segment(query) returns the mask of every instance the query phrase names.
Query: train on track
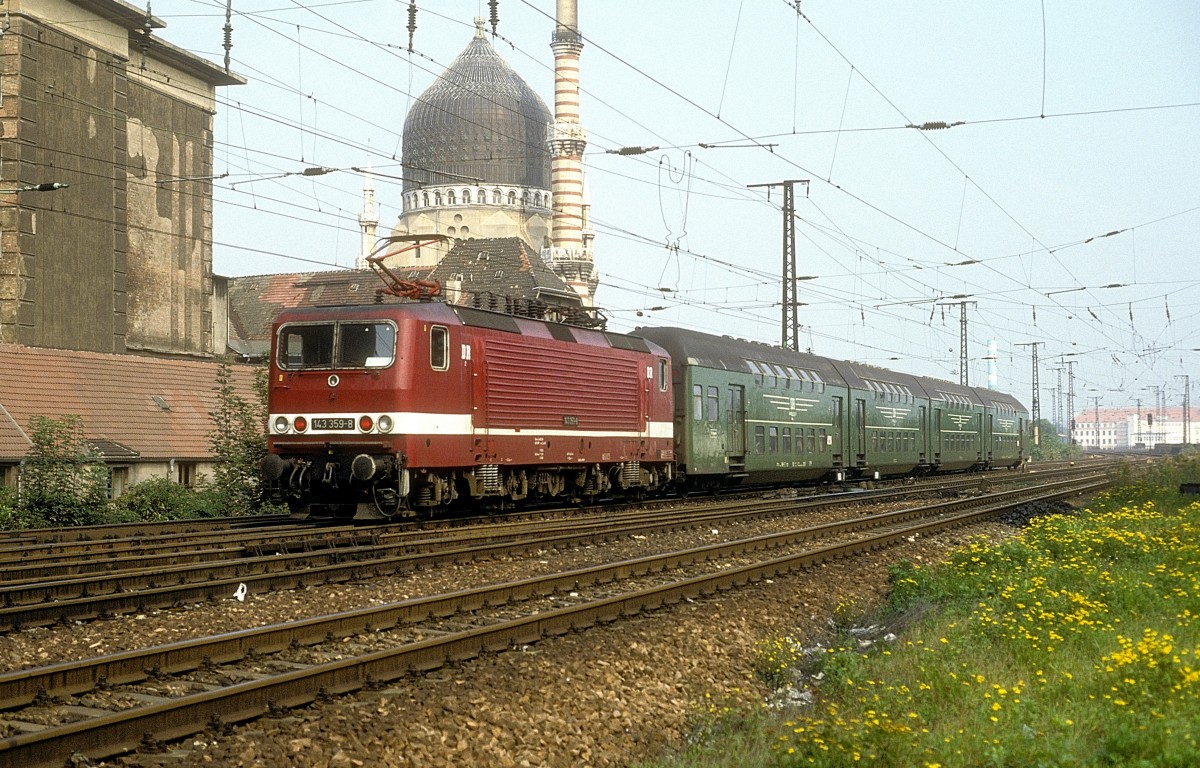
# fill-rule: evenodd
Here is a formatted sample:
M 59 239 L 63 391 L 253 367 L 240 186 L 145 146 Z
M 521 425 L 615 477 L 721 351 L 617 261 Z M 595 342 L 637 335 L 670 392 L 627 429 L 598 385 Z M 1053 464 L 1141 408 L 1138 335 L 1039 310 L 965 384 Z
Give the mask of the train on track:
M 369 519 L 431 514 L 457 505 L 649 495 L 770 483 L 803 483 L 1020 466 L 1025 456 L 1026 408 L 1009 394 L 678 328 L 645 328 L 623 334 L 437 302 L 287 309 L 275 320 L 270 363 L 268 449 L 261 471 L 271 495 L 299 514 L 327 514 Z

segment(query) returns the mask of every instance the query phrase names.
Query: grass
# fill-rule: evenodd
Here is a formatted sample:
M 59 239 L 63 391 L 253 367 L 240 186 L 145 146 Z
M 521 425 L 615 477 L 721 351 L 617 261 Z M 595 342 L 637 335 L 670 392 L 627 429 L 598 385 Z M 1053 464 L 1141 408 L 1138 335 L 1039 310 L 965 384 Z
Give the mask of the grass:
M 661 768 L 736 766 L 1018 766 L 1200 766 L 1200 503 L 1175 492 L 1180 482 L 1200 480 L 1200 459 L 1192 457 L 1123 472 L 1116 487 L 1078 513 L 1036 520 L 1021 536 L 998 545 L 973 543 L 930 568 L 901 563 L 893 568 L 893 590 L 883 614 L 896 625 L 918 615 L 898 639 L 861 653 L 857 642 L 838 643 L 815 654 L 784 637 L 764 639 L 754 653 L 760 678 L 779 687 L 815 681 L 815 703 L 786 710 L 764 706 L 753 711 L 707 707 L 689 748 L 655 765 Z

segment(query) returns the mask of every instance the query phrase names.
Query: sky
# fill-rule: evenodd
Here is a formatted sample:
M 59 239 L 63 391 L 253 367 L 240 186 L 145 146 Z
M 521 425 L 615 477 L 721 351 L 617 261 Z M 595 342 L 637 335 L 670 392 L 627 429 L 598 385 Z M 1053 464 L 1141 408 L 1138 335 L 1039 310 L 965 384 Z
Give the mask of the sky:
M 1059 369 L 1074 360 L 1075 409 L 1182 403 L 1185 376 L 1200 380 L 1200 4 L 1191 0 L 936 1 L 820 0 L 775 0 L 580 0 L 582 120 L 589 136 L 585 164 L 600 282 L 597 299 L 614 331 L 669 324 L 776 344 L 781 342 L 782 190 L 755 186 L 796 180 L 797 276 L 799 344 L 821 355 L 959 381 L 961 316 L 967 314 L 968 382 L 1006 391 L 1031 404 L 1034 343 L 1038 352 L 1042 417 L 1053 420 L 1068 407 L 1059 400 Z M 233 0 L 230 65 L 248 84 L 219 89 L 215 133 L 214 269 L 227 276 L 348 268 L 358 252 L 364 166 L 373 167 L 382 235 L 399 216 L 403 122 L 410 105 L 472 40 L 474 17 L 490 15 L 485 0 L 420 1 L 410 52 L 407 0 Z M 499 0 L 495 48 L 553 108 L 553 0 Z M 217 63 L 224 61 L 225 0 L 156 0 L 152 12 L 168 24 L 155 35 Z M 654 147 L 641 155 L 613 154 L 620 147 Z M 305 176 L 305 168 L 337 169 Z

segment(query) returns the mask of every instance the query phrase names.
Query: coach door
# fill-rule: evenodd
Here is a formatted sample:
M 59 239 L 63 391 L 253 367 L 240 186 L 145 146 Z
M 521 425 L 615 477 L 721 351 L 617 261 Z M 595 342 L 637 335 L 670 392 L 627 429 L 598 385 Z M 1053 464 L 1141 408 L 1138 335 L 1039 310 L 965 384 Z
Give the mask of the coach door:
M 844 419 L 843 398 L 835 395 L 832 399 L 832 458 L 834 467 L 841 467 L 845 465 L 844 457 L 845 455 L 846 427 Z
M 932 463 L 939 464 L 942 451 L 943 434 L 942 430 L 943 422 L 943 408 L 934 408 L 934 419 L 929 431 L 933 446 L 933 454 L 935 461 Z
M 931 438 L 932 430 L 927 420 L 927 408 L 924 404 L 919 407 L 919 420 L 918 422 L 920 431 L 919 456 L 919 463 L 922 465 L 929 463 L 929 458 L 931 454 Z
M 866 400 L 861 398 L 854 398 L 853 427 L 854 440 L 858 443 L 853 449 L 856 456 L 856 466 L 862 467 L 867 465 L 867 431 Z
M 744 389 L 742 385 L 730 384 L 728 391 L 728 398 L 725 418 L 726 426 L 727 447 L 726 451 L 729 458 L 729 467 L 731 472 L 744 470 L 746 449 Z

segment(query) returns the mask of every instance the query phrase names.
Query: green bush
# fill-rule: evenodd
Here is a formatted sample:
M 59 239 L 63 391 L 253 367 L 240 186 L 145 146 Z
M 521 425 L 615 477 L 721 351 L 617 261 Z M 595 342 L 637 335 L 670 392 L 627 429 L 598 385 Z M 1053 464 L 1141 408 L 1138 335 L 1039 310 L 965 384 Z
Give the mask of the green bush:
M 220 516 L 227 513 L 220 502 L 219 495 L 207 486 L 196 491 L 164 477 L 155 477 L 133 485 L 113 503 L 115 521 L 156 521 Z
M 220 504 L 226 508 L 225 515 L 247 514 L 262 510 L 266 498 L 259 463 L 267 451 L 266 425 L 267 419 L 267 369 L 263 365 L 254 370 L 253 398 L 247 399 L 239 394 L 234 384 L 232 363 L 223 358 L 218 367 L 216 394 L 216 408 L 209 414 L 213 427 L 208 436 L 215 463 L 211 492 L 220 497 Z
M 19 502 L 16 489 L 12 487 L 0 487 L 0 530 L 10 530 L 27 528 L 44 527 L 47 523 L 42 517 L 22 507 Z
M 84 435 L 82 419 L 78 416 L 68 415 L 59 420 L 37 415 L 30 419 L 31 448 L 26 458 L 22 478 L 22 490 L 19 506 L 25 516 L 42 519 L 52 526 L 90 525 L 103 519 L 107 510 L 109 473 L 102 459 Z

